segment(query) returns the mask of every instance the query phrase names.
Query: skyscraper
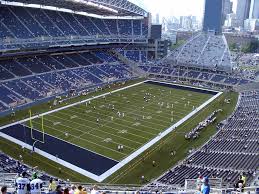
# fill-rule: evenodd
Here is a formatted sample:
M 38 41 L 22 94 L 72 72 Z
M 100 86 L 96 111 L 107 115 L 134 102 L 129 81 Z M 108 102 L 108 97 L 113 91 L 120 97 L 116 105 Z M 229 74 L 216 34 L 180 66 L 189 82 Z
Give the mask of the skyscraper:
M 244 25 L 244 20 L 248 19 L 249 18 L 249 14 L 251 2 L 251 0 L 238 0 L 237 4 L 236 15 L 238 22 L 240 27 L 243 27 Z
M 259 0 L 251 0 L 251 4 L 250 8 L 249 19 L 259 19 Z
M 155 23 L 158 24 L 160 23 L 160 17 L 158 13 L 157 12 L 156 17 Z
M 234 3 L 229 0 L 224 0 L 223 13 L 225 17 L 227 14 L 231 14 L 232 12 L 233 4 Z
M 223 0 L 206 0 L 205 3 L 205 10 L 203 22 L 203 30 L 204 32 L 213 31 L 217 34 L 221 34 L 222 32 L 222 26 L 223 4 Z
M 229 0 L 224 0 L 223 3 L 223 20 L 222 18 L 223 25 L 226 19 L 227 19 L 227 15 L 232 13 L 233 4 L 234 3 Z

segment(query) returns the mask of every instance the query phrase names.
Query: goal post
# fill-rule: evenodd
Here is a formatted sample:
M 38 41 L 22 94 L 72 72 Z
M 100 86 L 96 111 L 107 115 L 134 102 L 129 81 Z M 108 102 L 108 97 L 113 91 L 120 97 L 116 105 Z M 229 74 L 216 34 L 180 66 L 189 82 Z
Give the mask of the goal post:
M 43 115 L 38 118 L 41 118 L 41 131 L 38 130 L 40 134 L 41 133 L 42 134 L 42 138 L 39 138 L 38 136 L 38 138 L 34 136 L 33 132 L 37 130 L 36 129 L 34 129 L 32 121 L 32 112 L 30 108 L 29 113 L 29 119 L 30 117 L 29 122 L 31 135 L 31 139 L 34 141 L 33 146 L 33 148 L 36 142 L 45 143 L 45 136 L 44 121 L 44 117 Z

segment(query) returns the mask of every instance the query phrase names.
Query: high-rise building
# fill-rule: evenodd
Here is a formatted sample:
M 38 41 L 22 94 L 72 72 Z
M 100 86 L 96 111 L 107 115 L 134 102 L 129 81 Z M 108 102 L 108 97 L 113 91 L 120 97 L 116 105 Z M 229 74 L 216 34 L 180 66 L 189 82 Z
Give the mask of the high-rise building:
M 244 20 L 248 19 L 249 18 L 249 14 L 251 2 L 251 0 L 238 0 L 237 2 L 236 15 L 239 25 L 239 27 L 244 27 Z
M 259 19 L 259 0 L 251 0 L 251 3 L 249 15 L 249 19 Z
M 213 31 L 217 34 L 221 34 L 222 32 L 222 27 L 223 21 L 222 23 L 223 15 L 223 0 L 206 0 L 205 3 L 205 10 L 203 22 L 203 30 L 204 32 Z
M 160 23 L 160 17 L 158 13 L 157 12 L 156 17 L 155 23 L 158 24 Z
M 231 14 L 232 12 L 233 4 L 234 3 L 229 0 L 224 0 L 224 2 L 223 6 L 224 4 L 223 9 L 223 15 L 226 16 L 227 14 Z
M 234 3 L 229 0 L 224 0 L 223 3 L 223 18 L 222 20 L 223 24 L 227 22 L 226 20 L 230 18 L 227 18 L 228 15 L 232 13 L 233 4 Z

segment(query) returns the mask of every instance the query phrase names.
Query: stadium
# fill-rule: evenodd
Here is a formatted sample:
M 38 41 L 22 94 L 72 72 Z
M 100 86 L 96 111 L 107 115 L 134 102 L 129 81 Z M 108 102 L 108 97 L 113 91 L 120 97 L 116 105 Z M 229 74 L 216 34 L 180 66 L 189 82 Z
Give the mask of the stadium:
M 152 33 L 151 14 L 128 0 L 0 0 L 0 181 L 0 187 L 7 187 L 7 193 L 21 192 L 15 181 L 21 175 L 30 179 L 36 175 L 43 183 L 38 193 L 47 193 L 51 191 L 48 187 L 49 181 L 53 179 L 65 189 L 80 185 L 88 192 L 93 188 L 103 193 L 158 193 L 198 193 L 201 185 L 209 181 L 212 193 L 258 192 L 259 173 L 259 81 L 248 77 L 243 73 L 237 72 L 225 37 L 222 33 L 222 0 L 206 0 L 202 30 L 161 59 L 155 59 L 154 51 L 149 48 L 153 40 Z M 240 180 L 243 185 L 239 188 Z

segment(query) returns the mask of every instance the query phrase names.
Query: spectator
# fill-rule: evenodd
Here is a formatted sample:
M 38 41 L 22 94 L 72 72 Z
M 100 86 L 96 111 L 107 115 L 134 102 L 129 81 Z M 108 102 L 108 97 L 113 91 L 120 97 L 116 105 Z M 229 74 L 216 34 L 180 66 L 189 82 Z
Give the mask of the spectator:
M 76 190 L 76 187 L 77 186 L 73 185 L 71 187 L 71 191 L 70 189 L 69 194 L 74 194 Z
M 40 194 L 41 192 L 42 187 L 43 185 L 43 181 L 39 178 L 38 177 L 37 173 L 33 173 L 32 177 L 32 181 L 30 183 L 30 193 L 33 194 Z
M 54 182 L 56 181 L 51 178 L 49 182 L 49 188 L 48 186 L 49 192 L 51 192 L 55 191 L 55 190 L 57 186 L 56 182 Z
M 198 172 L 197 184 L 198 188 L 199 186 L 201 190 L 202 181 L 203 183 L 203 178 L 200 172 Z
M 30 186 L 30 181 L 27 177 L 26 179 L 26 174 L 27 174 L 25 170 L 23 173 L 22 171 L 21 177 L 18 177 L 15 181 L 16 188 L 17 194 L 25 194 L 29 191 L 30 187 L 29 184 Z
M 197 188 L 197 190 L 196 194 L 201 194 L 201 185 L 198 185 Z
M 57 194 L 63 194 L 61 185 L 57 185 L 54 193 Z
M 202 186 L 201 187 L 201 193 L 204 194 L 209 194 L 210 192 L 210 188 L 209 181 L 208 177 L 204 177 Z
M 97 191 L 98 187 L 97 189 L 97 185 L 94 185 L 92 191 L 91 189 L 91 194 L 99 194 L 99 191 Z
M 241 178 L 243 181 L 243 186 L 245 186 L 246 182 L 246 177 L 243 173 L 242 176 L 242 178 Z
M 69 188 L 65 188 L 64 190 L 64 194 L 69 194 Z
M 87 193 L 84 189 L 83 191 L 83 187 L 80 185 L 79 184 L 78 189 L 73 193 L 76 194 L 87 194 Z
M 235 187 L 239 192 L 242 192 L 244 187 L 244 180 L 242 180 L 242 174 L 241 176 L 240 174 L 239 179 L 236 184 Z
M 7 194 L 7 186 L 2 186 L 1 190 L 1 194 Z

